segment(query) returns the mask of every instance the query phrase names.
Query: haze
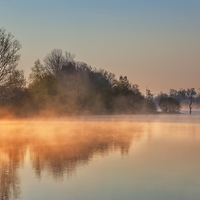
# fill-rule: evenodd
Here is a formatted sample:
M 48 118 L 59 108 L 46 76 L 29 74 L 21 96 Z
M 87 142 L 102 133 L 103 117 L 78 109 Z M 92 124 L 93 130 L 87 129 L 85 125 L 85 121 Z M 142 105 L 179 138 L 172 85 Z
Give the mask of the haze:
M 22 44 L 21 57 L 19 68 L 24 70 L 27 78 L 35 60 L 42 59 L 54 48 L 58 48 L 76 54 L 76 60 L 83 61 L 96 68 L 103 68 L 118 75 L 127 75 L 129 80 L 134 84 L 138 84 L 142 93 L 144 93 L 147 86 L 154 93 L 161 91 L 167 92 L 171 88 L 177 89 L 184 88 L 199 88 L 200 61 L 199 57 L 200 47 L 200 1 L 196 0 L 151 0 L 135 1 L 137 0 L 111 1 L 71 0 L 49 1 L 45 0 L 41 1 L 10 0 L 0 2 L 0 27 L 5 27 L 7 31 L 11 32 Z
M 24 120 L 0 121 L 0 197 L 7 200 L 16 199 L 21 200 L 50 199 L 63 199 L 78 200 L 85 199 L 100 200 L 105 199 L 128 200 L 132 199 L 145 200 L 166 200 L 170 199 L 185 200 L 191 199 L 198 200 L 200 195 L 199 187 L 200 183 L 198 174 L 200 166 L 200 148 L 199 144 L 200 138 L 199 131 L 200 127 L 199 120 L 199 115 L 186 115 L 182 115 L 130 116 L 100 116 L 76 117 L 47 120 Z

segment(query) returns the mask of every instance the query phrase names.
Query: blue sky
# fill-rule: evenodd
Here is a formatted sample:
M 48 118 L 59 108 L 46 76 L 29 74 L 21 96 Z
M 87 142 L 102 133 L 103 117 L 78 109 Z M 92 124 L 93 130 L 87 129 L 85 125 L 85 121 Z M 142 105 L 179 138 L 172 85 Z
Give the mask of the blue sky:
M 83 61 L 96 68 L 103 68 L 117 75 L 127 75 L 130 81 L 139 85 L 143 93 L 146 87 L 150 88 L 154 93 L 161 91 L 167 91 L 171 88 L 178 89 L 191 87 L 200 88 L 200 83 L 199 79 L 200 69 L 200 4 L 200 0 L 122 0 L 108 1 L 102 0 L 59 0 L 55 1 L 45 0 L 0 0 L 0 27 L 4 27 L 7 31 L 12 33 L 22 44 L 21 55 L 21 60 L 19 64 L 19 68 L 24 70 L 27 77 L 36 59 L 42 59 L 55 48 L 59 48 L 64 51 L 68 51 L 76 55 L 76 60 Z

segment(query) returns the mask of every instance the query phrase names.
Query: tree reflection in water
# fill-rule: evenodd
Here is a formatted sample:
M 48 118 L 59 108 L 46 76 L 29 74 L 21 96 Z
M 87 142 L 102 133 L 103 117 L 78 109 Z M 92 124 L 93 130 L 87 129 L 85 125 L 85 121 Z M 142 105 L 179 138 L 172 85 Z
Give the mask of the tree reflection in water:
M 106 122 L 71 121 L 39 121 L 32 122 L 26 121 L 12 122 L 0 122 L 0 129 L 1 132 L 0 137 L 0 200 L 17 199 L 20 194 L 20 179 L 18 173 L 18 169 L 22 164 L 27 151 L 29 151 L 30 156 L 30 160 L 37 176 L 40 180 L 43 171 L 48 171 L 53 178 L 61 180 L 65 174 L 69 176 L 73 174 L 78 166 L 88 164 L 94 156 L 104 156 L 116 151 L 120 151 L 122 155 L 128 154 L 129 149 L 133 140 L 139 140 L 141 136 L 141 125 L 135 123 L 115 122 L 110 121 Z
M 20 179 L 18 175 L 18 169 L 19 167 L 23 162 L 26 150 L 26 140 L 21 133 L 21 130 L 17 130 L 19 129 L 15 126 L 11 126 L 7 123 L 0 125 L 0 178 L 0 200 L 17 199 L 19 196 L 20 192 L 20 188 L 19 183 L 20 183 Z
M 104 122 L 71 122 L 69 123 L 60 123 L 58 127 L 57 124 L 51 126 L 50 128 L 46 129 L 40 137 L 35 137 L 35 141 L 30 144 L 30 154 L 31 160 L 37 175 L 40 179 L 41 173 L 44 169 L 49 171 L 53 177 L 57 179 L 61 178 L 62 180 L 64 174 L 71 175 L 76 170 L 77 166 L 86 164 L 91 161 L 94 155 L 98 155 L 103 156 L 107 155 L 111 152 L 115 151 L 120 150 L 122 155 L 127 154 L 133 139 L 139 139 L 140 136 L 139 133 L 140 128 L 128 125 L 123 125 L 118 124 L 118 126 L 113 122 L 106 123 Z

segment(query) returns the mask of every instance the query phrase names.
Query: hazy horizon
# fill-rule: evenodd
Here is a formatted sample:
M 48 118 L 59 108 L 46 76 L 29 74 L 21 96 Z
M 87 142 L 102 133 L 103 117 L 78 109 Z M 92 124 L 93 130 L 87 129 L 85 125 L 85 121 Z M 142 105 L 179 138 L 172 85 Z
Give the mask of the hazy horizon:
M 55 48 L 70 52 L 76 55 L 75 59 L 86 63 L 97 69 L 102 68 L 114 73 L 117 77 L 121 75 L 127 75 L 128 79 L 134 84 L 138 84 L 141 92 L 144 93 L 147 86 L 153 93 L 164 92 L 168 92 L 170 88 L 177 89 L 194 87 L 198 92 L 200 68 L 199 66 L 200 38 L 200 1 L 194 0 L 185 0 L 181 1 L 175 0 L 165 0 L 161 1 L 155 0 L 150 1 L 146 0 L 140 1 L 130 0 L 121 1 L 117 0 L 113 2 L 104 0 L 98 1 L 85 0 L 51 1 L 44 0 L 40 1 L 10 0 L 10 1 L 0 1 L 0 27 L 4 27 L 7 31 L 13 34 L 15 39 L 19 40 L 22 45 L 22 49 L 20 50 L 21 58 L 18 68 L 24 70 L 26 77 L 29 75 L 36 59 L 44 60 L 42 59 Z

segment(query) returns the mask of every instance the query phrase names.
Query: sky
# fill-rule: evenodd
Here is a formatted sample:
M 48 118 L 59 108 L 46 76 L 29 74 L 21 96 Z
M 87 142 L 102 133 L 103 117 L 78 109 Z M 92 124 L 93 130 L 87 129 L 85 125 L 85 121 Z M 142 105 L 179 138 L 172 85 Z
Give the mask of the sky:
M 21 57 L 18 68 L 23 69 L 26 77 L 29 75 L 36 59 L 43 61 L 44 57 L 54 49 L 60 49 L 75 54 L 75 60 L 84 62 L 93 67 L 98 69 L 102 68 L 113 73 L 118 77 L 121 75 L 127 76 L 130 82 L 139 85 L 140 91 L 144 94 L 146 88 L 150 89 L 154 95 L 161 91 L 167 92 L 171 89 L 189 88 L 194 87 L 197 91 L 200 86 L 200 0 L 89 0 L 0 0 L 0 28 L 4 27 L 6 31 L 12 33 L 15 39 L 19 40 L 22 45 L 22 49 L 20 51 Z

